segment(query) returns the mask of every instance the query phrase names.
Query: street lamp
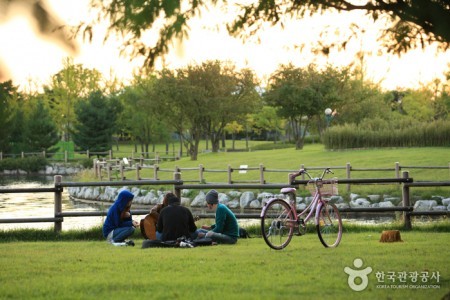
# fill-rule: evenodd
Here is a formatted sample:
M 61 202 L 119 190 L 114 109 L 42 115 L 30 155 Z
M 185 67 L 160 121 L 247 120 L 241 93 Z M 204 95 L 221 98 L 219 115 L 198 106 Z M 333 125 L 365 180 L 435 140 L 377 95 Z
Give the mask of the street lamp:
M 334 112 L 331 108 L 326 108 L 324 112 L 325 113 L 326 125 L 327 125 L 326 127 L 328 128 L 330 124 L 337 112 L 335 108 Z

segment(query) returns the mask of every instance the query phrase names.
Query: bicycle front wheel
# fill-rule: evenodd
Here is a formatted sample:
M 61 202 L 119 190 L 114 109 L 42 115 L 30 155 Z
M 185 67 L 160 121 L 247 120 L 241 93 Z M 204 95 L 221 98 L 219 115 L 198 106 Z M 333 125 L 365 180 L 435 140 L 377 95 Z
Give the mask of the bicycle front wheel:
M 292 239 L 296 222 L 294 213 L 288 203 L 281 199 L 276 199 L 276 200 L 269 202 L 265 208 L 264 212 L 261 219 L 261 229 L 263 237 L 268 246 L 276 250 L 280 250 L 286 247 Z
M 342 235 L 342 221 L 338 210 L 336 206 L 327 202 L 321 202 L 317 208 L 316 225 L 318 236 L 322 244 L 326 247 L 336 247 L 339 245 Z

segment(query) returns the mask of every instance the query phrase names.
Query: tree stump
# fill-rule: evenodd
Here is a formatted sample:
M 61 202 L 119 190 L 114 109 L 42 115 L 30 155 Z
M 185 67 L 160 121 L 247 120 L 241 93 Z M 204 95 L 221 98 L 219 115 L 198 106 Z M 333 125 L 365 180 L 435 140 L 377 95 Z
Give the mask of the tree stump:
M 380 242 L 384 243 L 385 242 L 403 242 L 401 239 L 400 231 L 398 230 L 385 230 L 384 232 L 383 230 L 380 240 Z

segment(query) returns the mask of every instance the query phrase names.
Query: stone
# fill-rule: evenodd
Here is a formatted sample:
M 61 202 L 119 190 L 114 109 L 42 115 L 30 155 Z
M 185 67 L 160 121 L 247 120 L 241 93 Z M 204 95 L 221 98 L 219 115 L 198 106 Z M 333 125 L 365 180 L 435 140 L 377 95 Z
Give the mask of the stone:
M 240 198 L 240 206 L 241 208 L 245 208 L 249 207 L 250 202 L 254 200 L 255 200 L 255 194 L 251 191 L 247 191 L 243 193 L 242 194 Z

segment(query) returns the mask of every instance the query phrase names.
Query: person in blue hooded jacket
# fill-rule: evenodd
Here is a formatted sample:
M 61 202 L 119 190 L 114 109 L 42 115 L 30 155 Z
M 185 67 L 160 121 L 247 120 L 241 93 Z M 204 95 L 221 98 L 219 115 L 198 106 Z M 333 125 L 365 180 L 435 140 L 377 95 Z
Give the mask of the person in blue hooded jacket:
M 134 246 L 133 241 L 124 241 L 134 233 L 135 228 L 139 226 L 138 222 L 132 220 L 132 216 L 130 210 L 132 202 L 134 195 L 127 190 L 122 190 L 118 195 L 114 203 L 109 209 L 105 221 L 103 225 L 103 235 L 107 240 L 108 242 L 119 245 L 123 243 Z

